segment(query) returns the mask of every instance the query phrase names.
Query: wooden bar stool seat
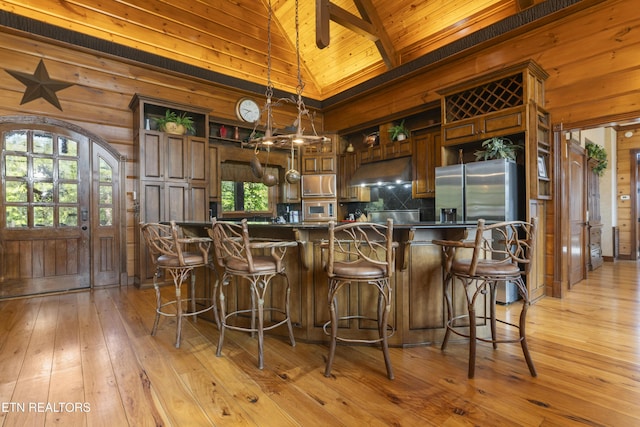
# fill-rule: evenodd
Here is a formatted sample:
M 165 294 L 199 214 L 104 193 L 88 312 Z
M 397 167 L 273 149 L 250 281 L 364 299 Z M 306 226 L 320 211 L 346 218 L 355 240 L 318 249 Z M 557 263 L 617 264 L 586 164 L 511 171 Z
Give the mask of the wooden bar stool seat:
M 325 267 L 328 277 L 328 297 L 330 320 L 324 324 L 323 328 L 326 334 L 330 336 L 330 347 L 324 375 L 330 377 L 338 340 L 342 342 L 381 344 L 388 378 L 394 378 L 388 347 L 388 339 L 396 330 L 388 323 L 392 300 L 391 278 L 393 274 L 396 244 L 393 240 L 393 219 L 388 219 L 386 225 L 374 223 L 350 223 L 337 226 L 332 220 L 329 224 L 329 240 L 322 246 L 328 253 L 328 259 Z M 377 303 L 375 309 L 375 316 L 366 314 L 363 306 L 361 313 L 338 315 L 338 294 L 344 286 L 358 283 L 373 287 L 377 293 Z M 340 335 L 340 322 L 354 319 L 363 322 L 375 322 L 377 334 L 375 338 Z M 330 332 L 326 331 L 330 326 Z
M 182 318 L 189 316 L 193 316 L 195 322 L 197 315 L 215 308 L 214 297 L 196 297 L 196 275 L 194 269 L 201 267 L 210 267 L 209 253 L 212 240 L 207 237 L 185 237 L 175 222 L 171 220 L 170 224 L 150 223 L 140 224 L 143 237 L 151 255 L 155 269 L 153 284 L 156 294 L 156 314 L 151 334 L 156 335 L 160 316 L 171 317 L 176 317 L 177 321 L 175 348 L 180 348 L 182 324 Z M 161 295 L 161 287 L 158 280 L 162 270 L 169 272 L 173 280 L 175 291 L 175 299 L 163 303 Z M 181 289 L 183 282 L 191 276 L 190 293 L 187 298 L 183 298 Z M 203 302 L 205 307 L 197 311 L 196 302 Z M 190 306 L 190 310 L 185 310 L 185 306 Z M 169 307 L 174 307 L 170 311 Z
M 212 226 L 208 231 L 214 243 L 216 261 L 222 272 L 222 278 L 216 281 L 214 292 L 219 292 L 220 315 L 219 319 L 220 333 L 216 356 L 221 356 L 225 330 L 230 329 L 258 334 L 258 368 L 264 369 L 264 332 L 286 324 L 288 329 L 291 346 L 295 345 L 290 313 L 290 286 L 283 262 L 287 248 L 297 246 L 297 241 L 250 239 L 247 220 L 243 219 L 240 224 L 230 222 L 218 221 L 214 218 Z M 238 280 L 234 283 L 248 282 L 251 299 L 251 308 L 238 307 L 238 294 L 231 311 L 227 313 L 226 289 L 235 276 Z M 284 286 L 282 302 L 277 306 L 271 286 L 275 277 L 281 277 Z M 265 326 L 265 313 L 271 313 L 272 321 Z M 249 325 L 246 324 L 246 317 L 249 317 Z
M 445 298 L 448 314 L 445 334 L 441 348 L 445 350 L 452 332 L 469 340 L 468 379 L 475 376 L 476 341 L 492 343 L 494 350 L 501 343 L 520 343 L 526 363 L 532 376 L 538 376 L 529 352 L 525 330 L 527 313 L 530 303 L 528 290 L 524 278 L 530 271 L 536 240 L 537 218 L 533 218 L 531 222 L 511 221 L 487 224 L 483 218 L 478 220 L 474 242 L 460 241 L 434 240 L 434 243 L 442 246 L 445 289 Z M 496 317 L 496 297 L 497 287 L 499 283 L 515 285 L 523 303 L 517 324 Z M 455 314 L 452 299 L 455 283 L 460 283 L 467 302 L 467 313 Z M 488 321 L 492 335 L 487 338 L 477 336 L 478 321 Z M 515 329 L 518 333 L 517 337 L 499 336 L 497 332 L 497 323 L 503 324 L 506 328 Z M 462 254 L 464 248 L 471 249 L 471 258 Z

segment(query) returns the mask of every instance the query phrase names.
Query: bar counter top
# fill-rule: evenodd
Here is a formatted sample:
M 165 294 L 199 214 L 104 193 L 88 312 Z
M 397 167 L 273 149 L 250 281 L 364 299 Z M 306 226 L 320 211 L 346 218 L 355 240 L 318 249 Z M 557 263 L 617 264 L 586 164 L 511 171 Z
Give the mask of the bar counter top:
M 465 229 L 477 226 L 477 222 L 466 222 L 444 223 L 433 221 L 424 221 L 422 222 L 402 224 L 393 222 L 394 229 Z M 273 227 L 293 229 L 327 229 L 329 224 L 327 221 L 307 221 L 296 223 L 277 223 L 262 221 L 248 221 L 248 225 L 252 228 L 256 227 Z M 177 222 L 178 225 L 185 227 L 201 227 L 206 228 L 211 226 L 211 222 Z M 337 221 L 336 226 L 348 222 L 346 221 Z M 220 221 L 224 221 L 222 218 Z

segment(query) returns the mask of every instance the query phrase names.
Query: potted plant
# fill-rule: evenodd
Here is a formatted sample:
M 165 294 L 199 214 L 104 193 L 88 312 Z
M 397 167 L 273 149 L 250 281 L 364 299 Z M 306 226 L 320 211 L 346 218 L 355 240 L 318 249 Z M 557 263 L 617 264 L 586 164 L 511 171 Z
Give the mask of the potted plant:
M 392 126 L 389 130 L 390 135 L 391 133 L 391 140 L 394 141 L 401 141 L 406 139 L 409 135 L 409 131 L 404 125 L 404 120 L 402 120 L 402 122 L 398 125 L 396 125 Z
M 593 159 L 597 161 L 597 165 L 593 168 L 593 172 L 597 174 L 595 175 L 602 176 L 604 173 L 604 171 L 608 165 L 607 153 L 603 147 L 599 145 L 594 143 L 588 142 L 585 146 L 587 153 L 588 157 Z
M 503 137 L 493 137 L 482 142 L 482 150 L 478 150 L 474 153 L 477 161 L 482 160 L 500 159 L 501 158 L 512 160 L 516 159 L 517 150 L 523 149 L 520 145 L 514 144 L 509 138 Z
M 159 130 L 172 134 L 177 134 L 181 135 L 187 132 L 195 132 L 194 123 L 192 117 L 186 115 L 186 113 L 178 114 L 174 111 L 167 109 L 165 113 L 165 116 L 155 119 Z

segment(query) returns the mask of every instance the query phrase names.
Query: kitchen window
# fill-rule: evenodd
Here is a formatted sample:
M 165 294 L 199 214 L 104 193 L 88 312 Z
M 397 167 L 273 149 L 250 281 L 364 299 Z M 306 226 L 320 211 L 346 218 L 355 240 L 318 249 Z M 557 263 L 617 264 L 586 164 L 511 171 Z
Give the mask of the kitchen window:
M 275 215 L 275 210 L 277 194 L 277 186 L 268 187 L 258 178 L 251 172 L 251 168 L 248 164 L 229 162 L 224 162 L 221 166 L 221 208 L 223 217 L 233 217 L 260 216 L 262 215 L 271 217 Z M 271 173 L 278 177 L 278 170 L 275 168 L 266 168 L 265 173 Z

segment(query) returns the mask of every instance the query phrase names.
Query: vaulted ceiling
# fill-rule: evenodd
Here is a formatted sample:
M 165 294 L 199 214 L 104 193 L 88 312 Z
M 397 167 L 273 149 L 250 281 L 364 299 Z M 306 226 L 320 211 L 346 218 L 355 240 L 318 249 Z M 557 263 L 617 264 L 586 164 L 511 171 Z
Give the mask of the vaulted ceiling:
M 298 1 L 299 42 L 301 58 L 301 76 L 305 83 L 304 96 L 318 100 L 324 100 L 371 79 L 383 75 L 433 51 L 539 3 L 544 0 L 237 0 L 195 0 L 180 2 L 169 0 L 61 0 L 57 1 L 43 0 L 1 0 L 0 9 L 69 30 L 163 57 L 169 58 L 257 85 L 265 85 L 267 81 L 268 43 L 269 34 L 271 38 L 271 79 L 276 89 L 294 93 L 297 85 L 296 34 L 296 5 Z M 273 17 L 269 33 L 269 3 L 272 7 Z M 321 27 L 325 32 L 317 32 L 317 18 Z M 319 49 L 318 44 L 327 46 Z

